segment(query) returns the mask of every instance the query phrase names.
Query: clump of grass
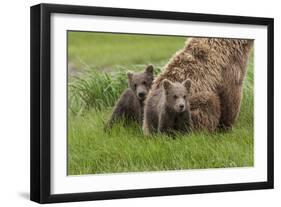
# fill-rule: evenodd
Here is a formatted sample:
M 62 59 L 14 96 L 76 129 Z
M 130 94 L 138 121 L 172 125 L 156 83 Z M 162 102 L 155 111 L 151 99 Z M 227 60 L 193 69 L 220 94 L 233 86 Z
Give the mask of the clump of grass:
M 99 110 L 103 109 L 104 107 L 108 107 L 113 105 L 118 96 L 126 86 L 126 76 L 124 72 L 117 72 L 113 75 L 108 74 L 103 72 L 98 72 L 92 69 L 91 72 L 85 73 L 80 76 L 81 77 L 76 78 L 73 82 L 69 83 L 69 108 L 71 112 L 76 113 L 84 111 L 89 109 L 93 107 Z
M 77 77 L 72 79 L 68 86 L 68 94 L 69 92 L 68 101 L 68 107 L 70 112 L 76 114 L 80 114 L 92 108 L 96 110 L 101 110 L 113 106 L 120 95 L 124 90 L 124 89 L 128 87 L 127 76 L 126 74 L 128 70 L 140 71 L 144 69 L 146 65 L 138 65 L 128 68 L 123 67 L 113 70 L 117 72 L 112 72 L 108 73 L 104 72 L 100 72 L 94 69 L 88 70 L 81 74 Z M 154 72 L 157 75 L 160 71 L 160 67 L 155 67 Z

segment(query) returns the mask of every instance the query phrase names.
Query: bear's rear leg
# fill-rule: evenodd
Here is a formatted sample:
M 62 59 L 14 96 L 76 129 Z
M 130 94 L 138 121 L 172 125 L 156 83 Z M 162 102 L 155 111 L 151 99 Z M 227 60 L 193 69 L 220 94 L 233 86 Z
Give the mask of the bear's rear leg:
M 213 131 L 218 127 L 220 119 L 221 114 L 220 103 L 219 97 L 213 93 L 209 92 L 202 92 L 195 94 L 190 97 L 191 114 L 191 118 L 193 123 L 193 127 L 195 130 L 202 129 L 207 129 L 207 130 L 212 132 Z
M 234 87 L 230 87 L 228 90 L 224 90 L 221 94 L 220 92 L 221 109 L 220 128 L 227 129 L 231 129 L 239 114 L 240 110 L 241 101 L 242 97 L 242 86 L 239 86 L 235 85 Z

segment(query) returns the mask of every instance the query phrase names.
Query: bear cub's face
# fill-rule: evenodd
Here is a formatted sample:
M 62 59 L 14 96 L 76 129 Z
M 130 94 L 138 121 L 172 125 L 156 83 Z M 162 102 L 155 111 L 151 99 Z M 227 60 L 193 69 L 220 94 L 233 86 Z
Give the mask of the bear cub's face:
M 144 101 L 151 87 L 153 80 L 153 67 L 152 65 L 148 65 L 144 72 L 134 73 L 129 72 L 127 75 L 128 75 L 128 80 L 129 86 L 134 92 L 140 101 Z
M 191 81 L 188 79 L 181 83 L 177 82 L 174 83 L 166 79 L 164 80 L 163 81 L 163 87 L 165 92 L 166 104 L 169 108 L 173 110 L 177 113 L 181 113 L 189 109 L 189 102 L 188 100 L 190 92 Z

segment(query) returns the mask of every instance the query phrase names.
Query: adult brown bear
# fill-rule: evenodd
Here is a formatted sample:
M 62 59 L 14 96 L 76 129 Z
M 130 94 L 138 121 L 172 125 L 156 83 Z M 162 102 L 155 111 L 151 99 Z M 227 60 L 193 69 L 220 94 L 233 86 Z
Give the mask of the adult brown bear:
M 242 95 L 242 88 L 247 69 L 247 65 L 251 49 L 253 45 L 253 40 L 214 38 L 189 38 L 186 43 L 183 49 L 179 50 L 164 67 L 161 74 L 154 81 L 150 94 L 159 88 L 163 80 L 167 79 L 173 82 L 184 82 L 187 78 L 191 80 L 190 96 L 191 114 L 194 128 L 204 128 L 213 131 L 219 126 L 226 128 L 232 127 L 239 113 Z

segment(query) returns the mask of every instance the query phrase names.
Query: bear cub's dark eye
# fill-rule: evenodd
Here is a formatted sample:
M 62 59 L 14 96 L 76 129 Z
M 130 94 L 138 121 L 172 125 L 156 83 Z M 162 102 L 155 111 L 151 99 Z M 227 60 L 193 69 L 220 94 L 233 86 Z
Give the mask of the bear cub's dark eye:
M 186 99 L 186 95 L 184 95 L 183 98 Z
M 179 98 L 175 95 L 173 96 L 175 100 L 176 99 Z
M 143 81 L 142 84 L 145 85 L 146 85 L 146 81 Z

